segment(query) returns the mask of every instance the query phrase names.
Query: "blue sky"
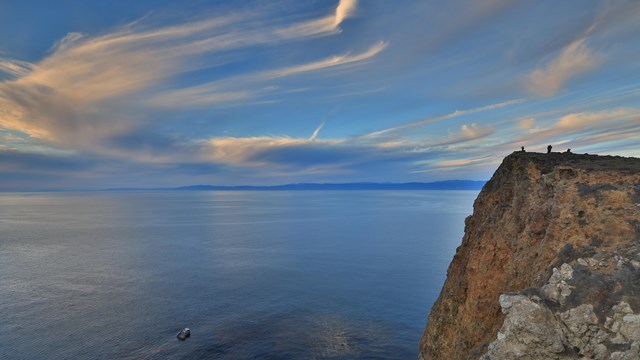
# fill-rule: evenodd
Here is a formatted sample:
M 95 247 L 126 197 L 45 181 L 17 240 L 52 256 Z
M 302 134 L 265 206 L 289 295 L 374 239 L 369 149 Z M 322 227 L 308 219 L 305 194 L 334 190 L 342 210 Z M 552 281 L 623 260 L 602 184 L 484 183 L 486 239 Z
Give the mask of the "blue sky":
M 392 1 L 383 0 L 251 1 L 20 1 L 0 2 L 0 190 L 77 189 L 215 184 L 265 185 L 298 182 L 397 182 L 454 179 L 488 179 L 504 156 L 524 145 L 529 151 L 544 151 L 549 143 L 559 150 L 640 157 L 640 3 L 634 0 L 518 1 L 514 0 Z

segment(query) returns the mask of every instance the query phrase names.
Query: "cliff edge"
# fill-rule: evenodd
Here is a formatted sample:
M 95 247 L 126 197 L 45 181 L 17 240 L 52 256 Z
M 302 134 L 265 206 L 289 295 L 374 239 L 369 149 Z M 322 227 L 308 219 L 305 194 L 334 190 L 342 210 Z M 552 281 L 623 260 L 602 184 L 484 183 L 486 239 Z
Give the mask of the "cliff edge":
M 449 267 L 446 281 L 430 313 L 427 326 L 420 344 L 420 359 L 452 360 L 465 359 L 499 360 L 504 359 L 640 359 L 640 314 L 640 280 L 640 159 L 619 157 L 557 153 L 548 154 L 517 152 L 506 157 L 474 202 L 474 214 L 466 219 L 464 238 Z

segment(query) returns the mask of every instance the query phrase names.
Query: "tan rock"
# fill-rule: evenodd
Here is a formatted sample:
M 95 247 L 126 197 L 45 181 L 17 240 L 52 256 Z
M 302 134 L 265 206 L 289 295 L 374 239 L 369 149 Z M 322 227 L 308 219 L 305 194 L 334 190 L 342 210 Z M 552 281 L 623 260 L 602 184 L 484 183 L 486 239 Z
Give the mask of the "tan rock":
M 465 220 L 465 235 L 449 267 L 445 284 L 429 315 L 428 324 L 420 344 L 420 357 L 424 359 L 478 359 L 496 337 L 505 320 L 498 299 L 501 294 L 542 287 L 552 273 L 552 269 L 564 263 L 575 265 L 578 258 L 583 257 L 591 270 L 596 264 L 603 277 L 612 272 L 624 272 L 631 268 L 622 261 L 618 270 L 616 261 L 603 257 L 591 259 L 593 253 L 614 254 L 614 250 L 635 244 L 639 240 L 640 208 L 636 204 L 640 202 L 640 159 L 602 156 L 559 154 L 515 153 L 506 158 L 476 199 L 473 214 Z M 556 298 L 574 307 L 582 304 L 573 302 L 575 297 L 584 296 L 600 310 L 614 287 L 599 289 L 600 280 L 577 278 L 564 282 L 571 287 L 573 282 L 592 281 L 595 288 L 569 288 L 561 289 Z M 628 285 L 621 283 L 619 292 L 623 293 Z

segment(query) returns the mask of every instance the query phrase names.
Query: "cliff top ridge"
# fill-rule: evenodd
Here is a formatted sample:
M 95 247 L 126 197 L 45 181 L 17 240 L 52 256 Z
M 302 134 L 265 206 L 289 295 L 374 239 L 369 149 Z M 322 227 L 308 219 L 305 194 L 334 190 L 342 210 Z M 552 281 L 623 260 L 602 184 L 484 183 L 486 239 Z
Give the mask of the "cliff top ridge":
M 640 172 L 640 158 L 605 155 L 571 153 L 563 152 L 558 152 L 544 153 L 515 151 L 504 159 L 506 161 L 512 158 L 535 163 L 543 168 L 552 168 L 558 166 L 568 166 L 588 170 L 612 170 L 633 173 Z

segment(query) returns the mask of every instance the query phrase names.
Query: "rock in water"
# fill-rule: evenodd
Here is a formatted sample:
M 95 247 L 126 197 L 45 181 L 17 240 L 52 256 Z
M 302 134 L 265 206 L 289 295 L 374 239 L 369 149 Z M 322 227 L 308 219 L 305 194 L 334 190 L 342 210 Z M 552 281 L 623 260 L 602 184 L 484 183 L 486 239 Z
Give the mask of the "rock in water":
M 507 157 L 480 193 L 474 204 L 474 214 L 465 220 L 465 236 L 449 267 L 445 284 L 429 315 L 428 324 L 420 344 L 420 358 L 429 360 L 462 359 L 504 360 L 509 359 L 640 359 L 640 242 L 640 159 L 619 157 L 554 153 L 548 154 L 515 152 Z
M 180 331 L 177 335 L 177 338 L 182 341 L 185 341 L 186 339 L 186 338 L 190 337 L 190 329 L 188 328 L 184 328 L 184 329 Z

